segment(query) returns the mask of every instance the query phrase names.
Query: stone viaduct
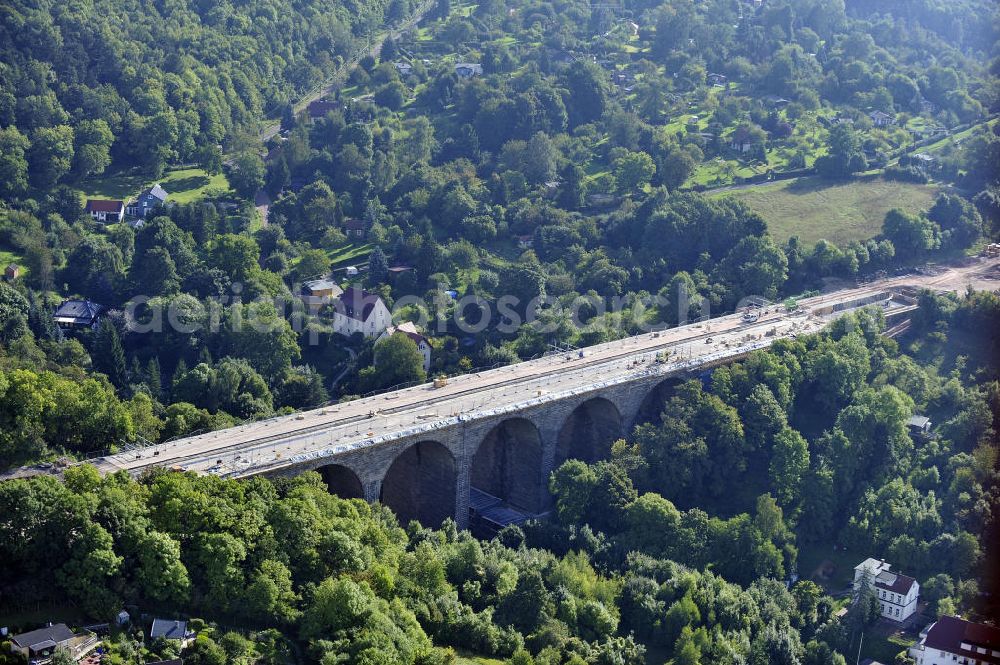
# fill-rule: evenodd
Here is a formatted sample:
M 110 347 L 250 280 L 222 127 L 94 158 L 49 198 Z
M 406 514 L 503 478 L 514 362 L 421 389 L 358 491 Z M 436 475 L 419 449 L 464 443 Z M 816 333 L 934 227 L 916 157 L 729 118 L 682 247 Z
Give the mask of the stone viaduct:
M 319 471 L 332 492 L 344 497 L 378 501 L 393 509 L 405 525 L 411 518 L 436 527 L 447 517 L 454 517 L 461 529 L 468 525 L 471 488 L 476 488 L 525 513 L 538 514 L 548 510 L 552 501 L 547 489 L 550 473 L 568 458 L 593 462 L 609 456 L 611 443 L 625 435 L 635 423 L 656 417 L 672 386 L 708 367 L 700 363 L 696 370 L 688 369 L 667 373 L 653 373 L 629 382 L 572 391 L 565 395 L 549 395 L 533 404 L 508 408 L 485 417 L 449 422 L 428 431 L 397 438 L 380 445 L 369 445 L 337 454 L 331 458 L 319 458 L 281 467 L 273 472 L 255 470 L 270 476 L 293 476 L 308 470 Z M 729 354 L 722 362 L 731 362 L 744 356 L 746 352 Z
M 441 387 L 426 384 L 177 440 L 126 450 L 95 462 L 102 474 L 125 470 L 135 476 L 154 466 L 231 477 L 294 475 L 317 470 L 332 492 L 344 497 L 378 501 L 392 508 L 404 524 L 413 518 L 432 527 L 452 516 L 462 529 L 469 525 L 470 507 L 516 518 L 544 513 L 552 506 L 547 484 L 552 471 L 569 458 L 593 462 L 608 456 L 612 442 L 626 435 L 636 423 L 657 418 L 674 385 L 771 345 L 776 340 L 814 332 L 845 312 L 870 304 L 881 304 L 889 315 L 904 315 L 914 306 L 881 287 L 872 286 L 811 298 L 793 312 L 774 306 L 761 315 L 737 314 L 597 345 L 580 352 L 547 357 L 454 378 Z

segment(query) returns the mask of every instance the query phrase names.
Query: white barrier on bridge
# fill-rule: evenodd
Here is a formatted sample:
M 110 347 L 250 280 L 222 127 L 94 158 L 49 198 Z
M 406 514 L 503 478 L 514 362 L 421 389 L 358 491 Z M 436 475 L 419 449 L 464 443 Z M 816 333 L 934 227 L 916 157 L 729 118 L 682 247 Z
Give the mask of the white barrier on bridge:
M 269 446 L 270 459 L 254 461 L 252 452 L 247 459 L 243 453 L 231 456 L 230 470 L 220 474 L 227 477 L 246 475 L 333 457 L 350 451 L 379 445 L 422 434 L 429 434 L 464 422 L 516 413 L 535 406 L 621 385 L 643 378 L 693 370 L 720 360 L 732 359 L 770 346 L 776 337 L 763 339 L 753 343 L 677 362 L 655 363 L 657 352 L 648 352 L 636 357 L 627 359 L 627 364 L 643 363 L 641 371 L 559 392 L 554 392 L 491 409 L 454 415 L 378 436 L 368 437 L 332 445 L 328 442 L 320 448 L 285 457 L 275 456 L 278 447 L 289 447 L 300 442 L 308 446 L 310 440 L 332 437 L 333 433 L 315 432 L 299 435 L 290 435 L 278 444 Z M 239 468 L 234 468 L 238 457 L 241 463 Z

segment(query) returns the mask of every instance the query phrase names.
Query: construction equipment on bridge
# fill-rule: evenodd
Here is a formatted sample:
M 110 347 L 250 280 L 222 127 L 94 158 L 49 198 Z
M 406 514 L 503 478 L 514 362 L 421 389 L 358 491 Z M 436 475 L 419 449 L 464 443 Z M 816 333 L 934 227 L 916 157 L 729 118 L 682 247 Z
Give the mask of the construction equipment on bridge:
M 447 376 L 442 374 L 435 377 L 433 381 L 433 388 L 435 389 L 442 388 L 448 385 L 448 380 Z
M 662 351 L 657 353 L 655 358 L 655 362 L 659 364 L 664 364 L 667 362 L 670 355 L 668 351 Z

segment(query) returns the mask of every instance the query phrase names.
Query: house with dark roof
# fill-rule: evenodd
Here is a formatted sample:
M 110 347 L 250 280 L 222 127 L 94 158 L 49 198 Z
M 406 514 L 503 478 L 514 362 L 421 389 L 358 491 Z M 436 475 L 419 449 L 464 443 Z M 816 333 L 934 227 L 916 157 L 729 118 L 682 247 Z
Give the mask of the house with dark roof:
M 88 199 L 85 208 L 85 213 L 89 215 L 94 219 L 106 223 L 122 222 L 125 214 L 125 203 L 120 200 Z
M 483 74 L 483 68 L 481 64 L 475 63 L 459 63 L 455 65 L 454 72 L 461 78 L 471 78 L 475 76 Z
M 730 148 L 741 153 L 745 153 L 751 150 L 754 144 L 754 136 L 749 127 L 742 125 L 733 130 L 730 140 Z
M 856 566 L 853 585 L 855 595 L 860 593 L 862 586 L 866 584 L 872 587 L 879 602 L 882 616 L 902 623 L 915 613 L 919 594 L 919 585 L 915 579 L 898 573 L 891 572 L 889 563 L 873 558 L 869 558 Z
M 17 263 L 12 263 L 7 265 L 4 271 L 4 278 L 8 281 L 14 281 L 19 278 L 20 274 L 20 268 Z
M 16 654 L 20 654 L 31 662 L 39 661 L 46 662 L 58 648 L 68 649 L 75 635 L 65 623 L 59 623 L 11 637 L 11 651 Z
M 907 423 L 907 427 L 911 435 L 922 437 L 929 437 L 931 433 L 932 422 L 928 417 L 915 414 L 908 419 Z
M 176 659 L 156 661 L 149 661 L 144 665 L 183 665 L 184 661 L 181 657 Z
M 64 330 L 80 330 L 88 328 L 96 328 L 100 317 L 106 310 L 105 306 L 86 300 L 64 300 L 53 314 L 53 320 L 57 326 Z
M 880 110 L 877 110 L 869 113 L 869 117 L 875 126 L 880 127 L 893 125 L 895 122 L 895 115 L 893 114 L 886 113 Z
M 379 296 L 365 291 L 357 287 L 349 287 L 337 298 L 332 302 L 331 324 L 335 332 L 348 336 L 358 333 L 362 334 L 366 337 L 373 337 L 382 334 L 391 324 L 391 315 L 385 304 Z
M 918 665 L 995 665 L 1000 664 L 1000 628 L 980 623 L 971 622 L 955 616 L 941 616 L 937 621 L 921 632 L 919 641 L 910 647 L 908 654 Z
M 364 239 L 366 235 L 366 230 L 364 221 L 362 219 L 352 218 L 344 220 L 344 232 L 347 237 L 353 239 Z
M 126 211 L 129 215 L 137 217 L 145 218 L 152 209 L 158 205 L 166 204 L 168 193 L 157 183 L 140 194 L 139 197 L 130 203 Z
M 341 104 L 335 101 L 325 100 L 318 100 L 310 103 L 307 108 L 308 115 L 311 121 L 323 118 L 329 113 L 341 109 Z
M 413 322 L 405 322 L 395 326 L 390 325 L 378 338 L 377 342 L 387 339 L 395 334 L 401 334 L 410 338 L 416 345 L 423 359 L 423 367 L 426 373 L 430 368 L 431 356 L 432 348 L 427 338 L 421 334 L 419 330 Z
M 164 619 L 154 619 L 150 631 L 150 640 L 161 639 L 181 641 L 182 645 L 188 641 L 193 635 L 187 631 L 187 621 Z

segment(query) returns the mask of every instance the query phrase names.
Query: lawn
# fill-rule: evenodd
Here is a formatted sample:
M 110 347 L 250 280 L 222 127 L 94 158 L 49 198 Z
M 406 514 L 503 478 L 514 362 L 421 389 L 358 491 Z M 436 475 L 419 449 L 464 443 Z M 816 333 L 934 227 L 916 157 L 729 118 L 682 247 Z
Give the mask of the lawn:
M 854 567 L 866 558 L 864 554 L 847 551 L 841 548 L 834 550 L 830 543 L 818 543 L 800 545 L 797 567 L 801 579 L 813 581 L 825 588 L 828 593 L 835 593 L 843 591 L 853 582 Z
M 964 141 L 982 126 L 992 127 L 998 121 L 988 121 L 985 123 L 977 124 L 963 131 L 950 136 L 945 137 L 940 140 L 923 147 L 919 151 L 930 154 L 942 152 L 948 148 Z
M 843 246 L 852 240 L 864 241 L 879 234 L 885 214 L 890 210 L 897 207 L 912 213 L 928 209 L 939 191 L 936 186 L 873 179 L 832 184 L 817 177 L 809 177 L 718 193 L 713 196 L 731 196 L 742 200 L 764 217 L 773 237 L 781 243 L 796 234 L 807 247 L 821 239 L 825 239 Z
M 0 248 L 0 272 L 12 263 L 16 264 L 21 267 L 22 273 L 22 278 L 26 273 L 22 256 L 9 249 Z
M 369 243 L 348 243 L 348 244 L 328 252 L 331 262 L 333 268 L 343 267 L 347 265 L 355 265 L 362 262 L 367 261 L 367 256 L 371 253 L 373 246 Z
M 168 170 L 158 182 L 168 193 L 168 200 L 179 203 L 189 203 L 205 197 L 209 190 L 220 190 L 224 192 L 229 190 L 229 182 L 223 173 L 211 175 L 200 168 Z M 91 179 L 83 183 L 82 190 L 86 198 L 102 198 L 126 200 L 134 197 L 155 182 L 142 174 L 115 174 Z
M 917 635 L 909 634 L 895 629 L 886 622 L 880 622 L 865 632 L 860 651 L 861 658 L 870 658 L 881 663 L 893 663 L 897 654 L 901 651 L 911 646 L 917 639 Z

